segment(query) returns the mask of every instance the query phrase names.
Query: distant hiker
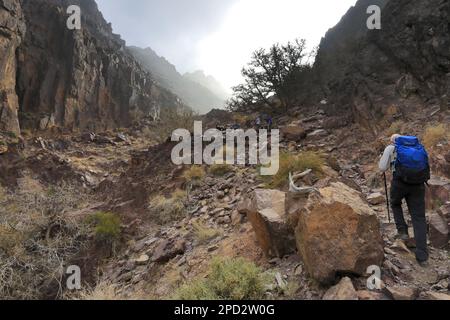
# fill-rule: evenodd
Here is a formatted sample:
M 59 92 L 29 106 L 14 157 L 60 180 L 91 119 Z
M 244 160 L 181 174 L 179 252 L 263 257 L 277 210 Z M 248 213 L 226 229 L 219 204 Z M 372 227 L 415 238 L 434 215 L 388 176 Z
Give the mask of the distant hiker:
M 255 121 L 256 130 L 259 130 L 261 127 L 261 118 L 262 117 L 258 116 Z
M 266 118 L 267 128 L 268 131 L 270 132 L 272 128 L 273 122 L 273 121 L 272 117 L 268 115 Z
M 379 164 L 379 168 L 383 173 L 392 168 L 393 172 L 393 177 L 390 196 L 391 198 L 391 204 L 398 233 L 397 238 L 404 240 L 409 239 L 408 226 L 405 220 L 402 208 L 402 202 L 405 198 L 411 216 L 416 244 L 416 258 L 420 265 L 426 266 L 429 256 L 427 246 L 427 225 L 425 211 L 425 184 L 430 178 L 430 171 L 428 154 L 417 137 L 403 136 L 396 134 L 391 137 L 392 144 L 386 148 Z

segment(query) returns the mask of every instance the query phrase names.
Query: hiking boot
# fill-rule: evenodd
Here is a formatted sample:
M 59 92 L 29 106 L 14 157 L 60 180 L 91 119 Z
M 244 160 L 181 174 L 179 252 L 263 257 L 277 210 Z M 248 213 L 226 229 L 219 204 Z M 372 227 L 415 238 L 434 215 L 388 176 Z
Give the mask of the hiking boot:
M 395 237 L 395 239 L 404 241 L 408 241 L 410 238 L 408 233 L 404 232 L 398 232 L 398 233 Z
M 423 268 L 428 268 L 429 266 L 429 261 L 427 260 L 422 260 L 424 261 L 417 260 L 418 264 Z

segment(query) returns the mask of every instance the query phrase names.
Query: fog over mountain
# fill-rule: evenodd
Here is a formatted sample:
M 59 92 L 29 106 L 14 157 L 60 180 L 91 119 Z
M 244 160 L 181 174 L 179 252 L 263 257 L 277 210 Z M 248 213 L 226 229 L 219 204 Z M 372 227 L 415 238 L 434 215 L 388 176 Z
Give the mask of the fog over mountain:
M 250 59 L 252 52 L 261 47 L 267 48 L 277 42 L 283 43 L 298 38 L 306 38 L 309 48 L 319 45 L 321 39 L 329 28 L 335 25 L 351 6 L 355 4 L 357 0 L 277 0 L 194 0 L 190 1 L 176 0 L 133 0 L 132 2 L 120 0 L 96 0 L 102 13 L 107 21 L 111 22 L 114 32 L 120 34 L 129 46 L 135 46 L 143 48 L 151 47 L 157 54 L 164 57 L 174 65 L 181 74 L 202 70 L 216 79 L 228 90 L 242 82 L 241 69 Z
M 203 71 L 198 71 L 192 74 L 182 75 L 177 71 L 176 67 L 163 57 L 160 57 L 155 51 L 150 48 L 143 49 L 136 47 L 129 47 L 130 51 L 136 59 L 143 67 L 149 71 L 162 86 L 171 91 L 180 97 L 186 105 L 190 106 L 194 110 L 202 114 L 209 112 L 212 108 L 223 108 L 228 97 L 226 92 L 217 81 L 211 76 L 206 76 Z

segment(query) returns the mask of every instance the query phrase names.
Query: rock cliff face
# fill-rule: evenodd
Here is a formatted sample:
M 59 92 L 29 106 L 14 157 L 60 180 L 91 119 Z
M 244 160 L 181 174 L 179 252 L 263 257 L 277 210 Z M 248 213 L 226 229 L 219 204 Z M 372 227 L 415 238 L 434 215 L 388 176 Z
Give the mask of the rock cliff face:
M 21 41 L 25 31 L 25 27 L 22 14 L 21 8 L 19 4 L 16 0 L 0 0 L 0 130 L 11 132 L 16 134 L 20 132 L 17 114 L 18 112 L 18 100 L 15 89 L 16 85 L 16 51 Z
M 162 109 L 182 107 L 181 103 L 175 95 L 159 87 L 154 81 L 125 50 L 125 43 L 119 36 L 112 33 L 111 25 L 105 21 L 94 0 L 20 0 L 25 19 L 27 32 L 18 51 L 17 83 L 16 87 L 20 105 L 19 116 L 21 128 L 44 129 L 54 126 L 75 130 L 103 130 L 129 126 L 135 118 L 149 116 L 154 118 L 158 117 Z M 65 24 L 70 15 L 65 12 L 70 5 L 80 5 L 82 21 L 81 30 L 69 30 Z
M 444 0 L 360 0 L 343 18 L 339 24 L 328 32 L 322 40 L 314 68 L 316 78 L 322 98 L 327 97 L 329 101 L 329 113 L 338 114 L 346 114 L 358 122 L 377 131 L 373 124 L 387 113 L 388 108 L 394 105 L 405 114 L 409 114 L 417 107 L 439 105 L 443 108 L 448 108 L 450 93 L 450 8 L 450 1 Z M 366 12 L 368 6 L 376 4 L 382 8 L 381 19 L 381 30 L 367 30 L 366 23 L 369 16 Z

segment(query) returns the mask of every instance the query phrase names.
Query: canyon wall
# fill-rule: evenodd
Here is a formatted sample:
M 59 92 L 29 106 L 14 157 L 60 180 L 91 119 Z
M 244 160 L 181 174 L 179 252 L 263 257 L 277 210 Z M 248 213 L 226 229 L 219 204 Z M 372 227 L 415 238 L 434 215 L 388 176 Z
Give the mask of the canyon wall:
M 325 97 L 329 100 L 328 110 L 329 114 L 344 114 L 355 121 L 373 129 L 373 124 L 388 112 L 397 112 L 406 116 L 413 113 L 416 108 L 439 106 L 448 109 L 450 93 L 450 1 L 443 0 L 360 0 L 342 19 L 338 25 L 331 29 L 322 40 L 314 67 L 316 100 Z M 367 7 L 375 4 L 381 7 L 381 30 L 369 30 L 365 24 L 368 18 Z
M 17 0 L 0 0 L 0 130 L 18 134 L 20 131 L 17 113 L 19 108 L 18 99 L 16 92 L 16 68 L 17 70 L 16 52 L 17 48 L 20 44 L 25 31 L 25 25 L 23 19 L 22 10 Z
M 162 110 L 185 108 L 177 96 L 159 86 L 150 74 L 144 70 L 125 49 L 125 42 L 117 35 L 113 34 L 111 25 L 105 21 L 94 0 L 1 0 L 0 34 L 1 70 L 0 82 L 1 98 L 1 129 L 18 133 L 20 129 L 44 130 L 54 126 L 71 130 L 82 130 L 98 131 L 130 126 L 134 119 L 145 117 L 158 118 Z M 66 25 L 68 17 L 67 8 L 71 5 L 78 5 L 81 9 L 81 30 L 69 30 Z

